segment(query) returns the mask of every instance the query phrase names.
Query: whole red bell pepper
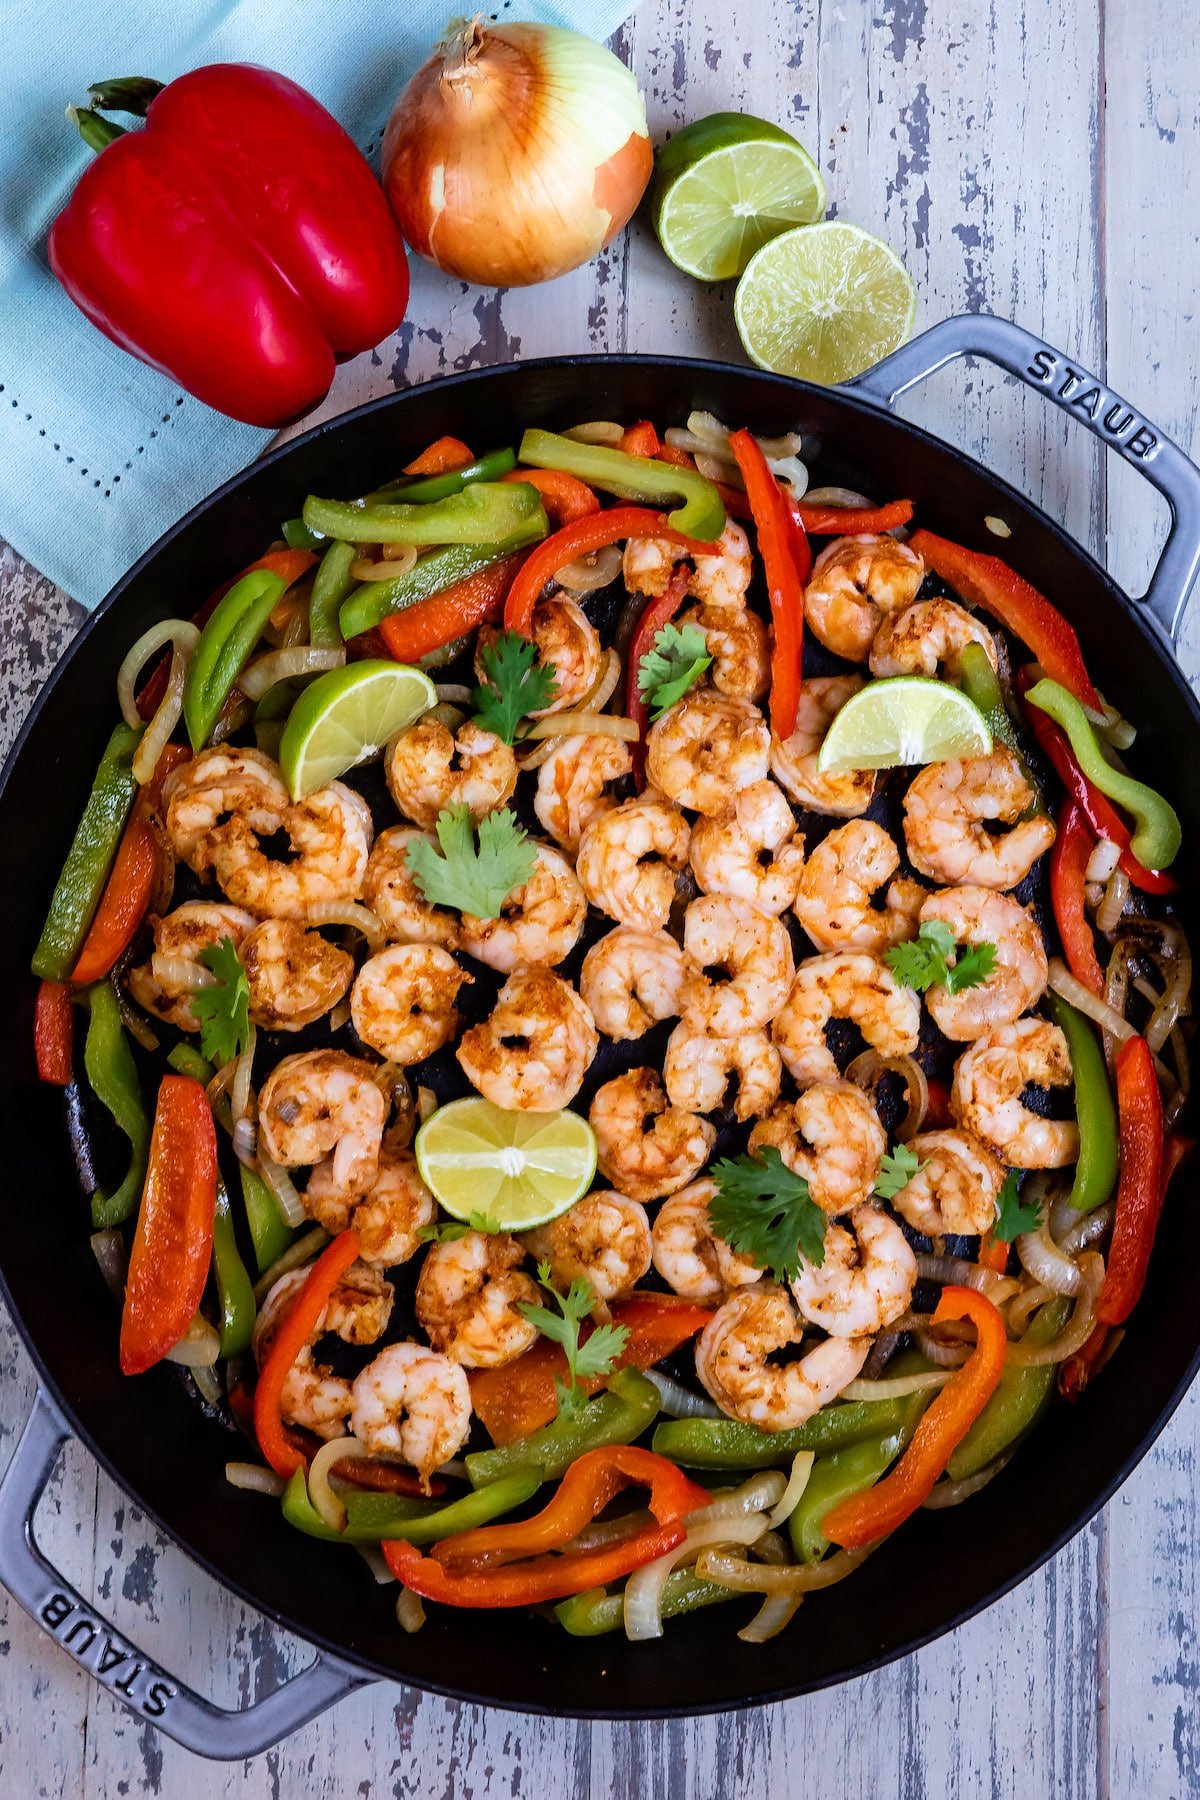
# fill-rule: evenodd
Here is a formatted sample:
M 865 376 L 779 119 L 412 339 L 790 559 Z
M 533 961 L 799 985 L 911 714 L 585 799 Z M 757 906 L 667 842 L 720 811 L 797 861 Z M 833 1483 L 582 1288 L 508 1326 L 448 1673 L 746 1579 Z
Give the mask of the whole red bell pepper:
M 1070 971 L 1093 994 L 1101 998 L 1105 990 L 1104 976 L 1096 953 L 1094 933 L 1085 908 L 1086 869 L 1096 842 L 1082 810 L 1069 796 L 1060 809 L 1050 864 L 1050 894 L 1056 924 Z
M 145 1181 L 130 1258 L 120 1332 L 120 1367 L 127 1376 L 146 1371 L 178 1343 L 194 1316 L 202 1298 L 210 1266 L 217 1183 L 217 1149 L 213 1117 L 204 1088 L 189 1076 L 165 1075 L 160 1084 Z
M 312 96 L 280 74 L 248 64 L 216 64 L 185 74 L 156 92 L 154 83 L 101 83 L 97 103 L 105 110 L 146 113 L 145 127 L 127 133 L 92 110 L 75 114 L 87 142 L 102 149 L 50 230 L 48 251 L 51 267 L 73 301 L 106 336 L 215 409 L 252 425 L 277 426 L 307 411 L 328 392 L 336 361 L 374 346 L 400 323 L 409 295 L 404 246 L 380 187 L 348 134 Z
M 1105 1276 L 1095 1307 L 1096 1323 L 1112 1327 L 1125 1323 L 1141 1294 L 1164 1198 L 1163 1167 L 1163 1114 L 1161 1094 L 1153 1055 L 1145 1038 L 1137 1035 L 1122 1043 L 1115 1060 L 1119 1131 L 1120 1172 L 1111 1241 Z
M 744 480 L 764 564 L 773 625 L 769 710 L 772 729 L 780 741 L 790 738 L 795 729 L 800 692 L 804 612 L 804 590 L 812 568 L 812 557 L 803 525 L 788 504 L 756 440 L 744 429 L 732 433 L 729 442 Z

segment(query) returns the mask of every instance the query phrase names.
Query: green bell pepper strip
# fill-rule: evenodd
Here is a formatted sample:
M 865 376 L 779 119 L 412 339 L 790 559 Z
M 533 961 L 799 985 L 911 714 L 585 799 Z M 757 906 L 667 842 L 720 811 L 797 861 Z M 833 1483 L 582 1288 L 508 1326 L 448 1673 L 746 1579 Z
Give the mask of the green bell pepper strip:
M 319 551 L 325 540 L 322 535 L 309 530 L 302 519 L 297 517 L 285 521 L 281 528 L 283 539 L 290 548 Z
M 341 632 L 346 639 L 376 627 L 388 615 L 421 601 L 480 572 L 545 534 L 544 530 L 523 534 L 509 541 L 468 546 L 457 545 L 435 550 L 423 557 L 407 572 L 394 580 L 365 583 L 342 605 L 339 618 Z
M 212 1063 L 207 1059 L 188 1041 L 182 1040 L 169 1051 L 167 1058 L 168 1063 L 175 1072 L 195 1080 L 206 1087 L 213 1078 L 216 1072 Z
M 1169 867 L 1179 851 L 1183 835 L 1179 818 L 1170 803 L 1152 788 L 1113 766 L 1105 755 L 1095 730 L 1077 699 L 1056 682 L 1043 678 L 1027 690 L 1024 701 L 1045 713 L 1065 732 L 1076 760 L 1089 782 L 1131 815 L 1134 827 L 1130 847 L 1133 854 L 1146 868 L 1157 871 Z
M 151 1132 L 151 1121 L 144 1102 L 134 1061 L 122 1023 L 117 997 L 110 983 L 101 981 L 88 991 L 90 1014 L 84 1054 L 85 1071 L 92 1090 L 130 1142 L 130 1160 L 125 1178 L 110 1195 L 99 1190 L 91 1196 L 92 1223 L 97 1231 L 122 1224 L 135 1212 L 145 1179 Z
M 1067 1203 L 1080 1212 L 1092 1211 L 1110 1199 L 1116 1188 L 1119 1164 L 1119 1143 L 1117 1110 L 1100 1042 L 1092 1025 L 1080 1012 L 1050 991 L 1044 997 L 1050 1016 L 1066 1037 L 1071 1062 L 1080 1150 Z
M 839 1502 L 875 1484 L 886 1472 L 911 1437 L 911 1427 L 883 1437 L 868 1439 L 817 1459 L 803 1494 L 787 1523 L 794 1553 L 800 1561 L 810 1564 L 820 1561 L 831 1546 L 823 1531 L 823 1520 Z
M 222 597 L 203 629 L 184 682 L 183 714 L 193 751 L 198 752 L 207 741 L 227 697 L 261 636 L 273 609 L 286 590 L 282 577 L 261 568 L 245 575 Z
M 239 1163 L 242 1194 L 259 1276 L 271 1267 L 291 1244 L 298 1233 L 287 1225 L 269 1188 L 255 1170 Z
M 291 1476 L 281 1501 L 284 1518 L 293 1526 L 311 1536 L 330 1542 L 369 1543 L 402 1539 L 417 1545 L 429 1545 L 446 1537 L 481 1526 L 527 1502 L 541 1485 L 536 1474 L 514 1475 L 449 1503 L 428 1502 L 388 1493 L 341 1491 L 347 1514 L 347 1529 L 340 1533 L 329 1527 L 316 1511 L 309 1498 L 303 1469 Z
M 610 1594 L 601 1588 L 594 1588 L 559 1603 L 553 1608 L 558 1621 L 571 1636 L 592 1637 L 622 1629 L 624 1621 L 624 1594 L 620 1591 Z M 690 1569 L 674 1570 L 667 1578 L 662 1596 L 661 1615 L 664 1619 L 693 1611 L 709 1605 L 733 1600 L 739 1597 L 735 1590 L 699 1577 Z
M 652 1443 L 653 1450 L 686 1467 L 737 1471 L 767 1468 L 786 1464 L 802 1449 L 822 1454 L 903 1429 L 907 1416 L 908 1399 L 839 1403 L 825 1407 L 801 1427 L 771 1434 L 749 1424 L 728 1419 L 672 1420 L 657 1426 Z
M 518 452 L 518 462 L 529 466 L 563 471 L 623 500 L 661 507 L 672 500 L 677 507 L 668 516 L 668 524 L 683 534 L 707 542 L 718 538 L 726 523 L 726 509 L 716 486 L 694 470 L 631 455 L 610 446 L 588 444 L 539 429 L 526 430 Z
M 549 528 L 539 492 L 528 483 L 478 482 L 441 500 L 428 503 L 340 502 L 311 496 L 305 501 L 304 522 L 331 537 L 355 543 L 404 544 L 418 546 L 494 543 L 540 526 L 540 536 Z
M 513 449 L 505 447 L 487 453 L 462 467 L 427 476 L 414 476 L 397 481 L 372 492 L 367 498 L 367 504 L 400 502 L 426 504 L 446 498 L 479 481 L 495 482 L 515 468 L 517 459 Z
M 1004 744 L 1016 757 L 1023 775 L 1036 796 L 1030 813 L 1045 811 L 1044 803 L 1038 783 L 1028 762 L 1012 719 L 1005 705 L 999 679 L 982 645 L 970 642 L 957 657 L 956 678 L 961 689 L 983 715 L 995 741 Z
M 31 961 L 32 972 L 44 980 L 68 981 L 106 883 L 138 786 L 132 774 L 132 761 L 141 733 L 122 724 L 115 728 L 106 746 L 87 801 L 53 893 L 48 914 Z
M 237 1246 L 229 1198 L 223 1182 L 218 1179 L 213 1229 L 212 1264 L 219 1304 L 220 1354 L 226 1357 L 241 1353 L 249 1348 L 257 1311 L 251 1282 Z
M 661 1402 L 657 1388 L 635 1370 L 623 1369 L 613 1375 L 605 1392 L 587 1403 L 572 1417 L 560 1418 L 508 1446 L 469 1454 L 465 1460 L 468 1477 L 473 1487 L 481 1490 L 498 1480 L 517 1473 L 535 1474 L 540 1482 L 556 1479 L 583 1453 L 608 1445 L 632 1443 L 655 1419 Z
M 1010 1366 L 1006 1367 L 991 1398 L 947 1462 L 947 1475 L 956 1482 L 971 1477 L 993 1461 L 1033 1424 L 1050 1402 L 1058 1365 Z M 1067 1297 L 1058 1297 L 1044 1304 L 1035 1314 L 1022 1341 L 1044 1346 L 1060 1334 L 1072 1304 Z
M 349 571 L 358 553 L 357 545 L 338 540 L 329 546 L 316 572 L 310 594 L 309 611 L 309 640 L 312 647 L 320 649 L 335 649 L 341 646 L 343 638 L 338 615 L 358 584 Z

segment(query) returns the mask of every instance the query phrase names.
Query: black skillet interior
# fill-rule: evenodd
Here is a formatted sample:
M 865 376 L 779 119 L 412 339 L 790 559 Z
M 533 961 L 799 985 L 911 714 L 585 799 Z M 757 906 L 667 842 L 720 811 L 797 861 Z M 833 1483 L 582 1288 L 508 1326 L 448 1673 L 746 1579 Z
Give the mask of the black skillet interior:
M 911 495 L 931 529 L 991 549 L 982 519 L 999 511 L 1014 530 L 1007 550 L 1023 574 L 1052 596 L 1080 629 L 1093 675 L 1140 729 L 1135 766 L 1170 792 L 1184 819 L 1184 922 L 1199 871 L 1200 789 L 1184 775 L 1198 749 L 1196 705 L 1160 640 L 1092 561 L 1016 493 L 938 441 L 858 400 L 748 371 L 683 360 L 608 358 L 515 366 L 434 383 L 331 422 L 272 456 L 199 508 L 142 561 L 91 622 L 49 684 L 7 769 L 0 810 L 10 878 L 0 889 L 0 947 L 8 1018 L 0 1049 L 0 1110 L 11 1186 L 0 1268 L 11 1305 L 42 1374 L 86 1443 L 157 1521 L 216 1577 L 289 1627 L 374 1672 L 480 1702 L 555 1713 L 607 1716 L 702 1712 L 783 1697 L 854 1676 L 943 1632 L 1020 1580 L 1087 1520 L 1131 1468 L 1179 1399 L 1199 1360 L 1191 1272 L 1200 1256 L 1200 1219 L 1181 1188 L 1165 1215 L 1146 1293 L 1120 1353 L 1075 1410 L 1064 1409 L 984 1492 L 962 1509 L 921 1516 L 838 1591 L 810 1599 L 805 1624 L 766 1650 L 737 1642 L 733 1609 L 712 1609 L 677 1625 L 655 1646 L 570 1639 L 536 1617 L 438 1612 L 415 1638 L 398 1632 L 386 1593 L 373 1589 L 348 1551 L 298 1538 L 263 1499 L 231 1490 L 222 1477 L 231 1442 L 223 1425 L 201 1417 L 175 1372 L 164 1368 L 131 1382 L 118 1374 L 114 1309 L 92 1260 L 60 1093 L 37 1085 L 32 1071 L 30 948 L 114 711 L 115 672 L 130 642 L 157 617 L 191 612 L 213 585 L 257 554 L 310 491 L 349 496 L 366 490 L 436 434 L 452 430 L 479 448 L 511 440 L 529 423 L 558 428 L 586 416 L 682 423 L 694 406 L 766 433 L 798 428 L 818 451 L 817 478 L 884 497 Z

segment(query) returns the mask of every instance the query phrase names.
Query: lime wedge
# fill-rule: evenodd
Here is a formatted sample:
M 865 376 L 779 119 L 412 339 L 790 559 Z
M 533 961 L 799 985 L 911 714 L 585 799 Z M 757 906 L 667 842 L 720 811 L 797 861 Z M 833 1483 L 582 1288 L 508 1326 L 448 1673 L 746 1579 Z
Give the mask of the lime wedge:
M 934 679 L 906 676 L 872 681 L 857 692 L 836 715 L 820 749 L 817 769 L 823 773 L 896 767 L 987 755 L 992 749 L 992 734 L 981 712 L 959 689 Z
M 445 1211 L 460 1221 L 482 1213 L 501 1231 L 522 1231 L 545 1223 L 559 1216 L 588 1190 L 596 1169 L 595 1135 L 585 1118 L 571 1111 L 538 1113 L 503 1110 L 481 1097 L 471 1096 L 438 1108 L 418 1131 L 414 1147 L 420 1174 Z
M 324 673 L 303 690 L 291 711 L 280 743 L 279 762 L 293 800 L 298 800 L 362 762 L 375 756 L 395 733 L 404 729 L 437 701 L 434 685 L 426 674 L 412 666 L 380 660 L 364 660 Z
M 729 280 L 740 275 L 755 252 L 781 233 L 822 218 L 827 194 L 820 170 L 808 152 L 788 132 L 764 120 L 737 113 L 719 113 L 691 123 L 672 138 L 658 155 L 651 199 L 651 220 L 664 252 L 681 271 L 705 281 Z
M 912 279 L 890 247 L 851 224 L 829 221 L 778 235 L 755 254 L 742 276 L 735 294 L 735 321 L 744 347 L 753 361 L 768 370 L 827 386 L 848 380 L 895 350 L 912 334 L 917 296 Z

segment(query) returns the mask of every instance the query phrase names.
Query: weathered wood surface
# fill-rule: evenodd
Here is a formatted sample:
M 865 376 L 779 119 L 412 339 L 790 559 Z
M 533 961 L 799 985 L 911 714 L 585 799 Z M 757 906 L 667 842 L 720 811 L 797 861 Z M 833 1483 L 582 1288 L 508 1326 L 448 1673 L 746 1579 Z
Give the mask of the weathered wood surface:
M 491 1714 L 383 1686 L 363 1693 L 253 1763 L 207 1767 L 135 1722 L 78 1672 L 12 1604 L 0 1608 L 0 1795 L 405 1796 L 771 1796 L 1182 1796 L 1200 1793 L 1196 1463 L 1200 1405 L 1194 1395 L 1111 1506 L 1040 1574 L 960 1633 L 851 1687 L 759 1713 L 666 1726 L 600 1727 Z M 876 0 L 647 0 L 617 42 L 645 85 L 656 134 L 714 108 L 743 107 L 792 125 L 823 160 L 836 212 L 884 234 L 905 257 L 921 289 L 920 322 L 985 307 L 1016 318 L 1091 364 L 1188 446 L 1195 444 L 1194 297 L 1200 266 L 1187 183 L 1196 158 L 1200 49 L 1186 0 Z M 397 384 L 514 357 L 606 348 L 738 356 L 727 290 L 703 291 L 678 278 L 639 228 L 591 268 L 540 291 L 491 296 L 416 270 L 410 318 L 393 344 L 341 371 L 329 412 Z M 148 1650 L 225 1703 L 264 1690 L 304 1655 L 164 1546 L 83 1452 L 72 1450 L 42 1509 L 41 1532 L 68 1574 Z M 1165 521 L 1145 488 L 1064 421 L 984 370 L 956 369 L 913 400 L 911 413 L 1014 479 L 1136 586 L 1145 581 Z M 0 679 L 6 699 L 3 746 L 80 618 L 79 609 L 6 551 L 0 571 Z M 0 1433 L 9 1448 L 33 1394 L 29 1366 L 14 1332 L 0 1333 Z M 1200 621 L 1184 635 L 1187 667 L 1200 673 Z

